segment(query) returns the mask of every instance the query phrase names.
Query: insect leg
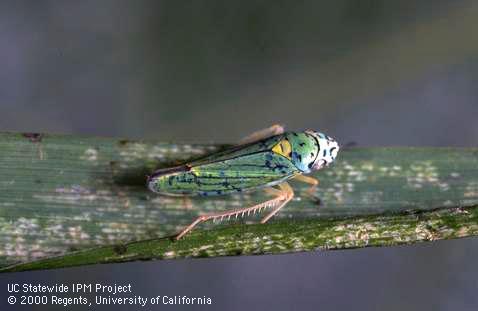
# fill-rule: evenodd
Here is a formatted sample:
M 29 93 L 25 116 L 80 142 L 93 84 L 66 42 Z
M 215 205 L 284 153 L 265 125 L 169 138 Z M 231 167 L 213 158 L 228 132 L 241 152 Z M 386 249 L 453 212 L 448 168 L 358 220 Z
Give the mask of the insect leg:
M 283 194 L 281 190 L 270 187 L 269 188 L 265 188 L 264 191 L 267 194 L 272 196 L 276 196 L 277 197 L 282 195 Z
M 293 179 L 297 181 L 303 182 L 311 185 L 307 191 L 308 194 L 314 197 L 315 195 L 316 190 L 319 183 L 319 180 L 315 178 L 303 175 L 296 175 Z
M 175 237 L 177 241 L 190 231 L 197 225 L 202 222 L 209 220 L 213 220 L 234 217 L 248 215 L 251 213 L 261 212 L 262 210 L 280 205 L 284 205 L 283 201 L 287 200 L 289 194 L 282 190 L 282 186 L 280 190 L 272 188 L 268 189 L 268 193 L 276 195 L 276 197 L 272 199 L 256 205 L 249 207 L 235 210 L 212 214 L 199 216 L 197 219 L 184 229 Z
M 260 130 L 253 133 L 239 141 L 239 145 L 241 145 L 254 142 L 265 138 L 284 133 L 284 129 L 283 125 L 275 124 L 271 126 L 271 127 Z
M 261 220 L 261 223 L 265 223 L 272 217 L 283 207 L 294 197 L 294 193 L 293 190 L 287 182 L 283 182 L 285 183 L 279 184 L 279 185 L 281 192 L 282 190 L 283 196 L 283 201 Z
M 321 205 L 321 199 L 316 194 L 316 190 L 319 183 L 319 180 L 315 178 L 309 176 L 301 175 L 297 175 L 292 179 L 299 181 L 310 184 L 311 185 L 306 191 L 306 192 L 312 199 L 316 201 L 317 205 Z

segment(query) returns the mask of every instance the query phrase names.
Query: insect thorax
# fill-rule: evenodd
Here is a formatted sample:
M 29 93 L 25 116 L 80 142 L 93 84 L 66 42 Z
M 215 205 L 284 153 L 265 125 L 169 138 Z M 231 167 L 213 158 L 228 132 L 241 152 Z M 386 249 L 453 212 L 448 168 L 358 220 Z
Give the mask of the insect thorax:
M 306 173 L 310 172 L 311 167 L 317 157 L 319 149 L 319 146 L 315 137 L 314 136 L 304 132 L 298 133 L 292 132 L 290 133 L 286 133 L 281 141 L 273 147 L 273 151 L 287 158 L 301 171 Z

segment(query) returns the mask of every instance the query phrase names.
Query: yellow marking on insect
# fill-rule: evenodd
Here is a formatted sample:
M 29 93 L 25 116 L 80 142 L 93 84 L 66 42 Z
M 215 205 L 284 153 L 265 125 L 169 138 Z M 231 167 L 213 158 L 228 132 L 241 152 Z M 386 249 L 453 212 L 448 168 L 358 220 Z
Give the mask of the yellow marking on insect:
M 190 169 L 190 172 L 197 176 L 199 176 L 201 172 L 199 168 L 198 167 L 194 167 Z
M 283 156 L 290 160 L 291 160 L 291 156 L 292 148 L 290 143 L 287 139 L 283 139 L 273 147 L 272 150 L 275 153 Z

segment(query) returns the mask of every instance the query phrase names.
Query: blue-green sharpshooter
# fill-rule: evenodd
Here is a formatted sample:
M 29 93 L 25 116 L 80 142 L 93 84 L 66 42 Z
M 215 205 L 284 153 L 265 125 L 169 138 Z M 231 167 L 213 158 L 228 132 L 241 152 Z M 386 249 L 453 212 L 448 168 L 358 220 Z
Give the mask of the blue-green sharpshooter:
M 270 207 L 272 211 L 262 219 L 261 224 L 266 222 L 294 197 L 293 189 L 288 185 L 287 180 L 294 179 L 308 183 L 314 187 L 319 183 L 316 179 L 302 175 L 324 168 L 334 161 L 339 150 L 339 145 L 334 139 L 322 133 L 310 130 L 299 132 L 285 132 L 281 126 L 276 125 L 270 128 L 253 134 L 244 142 L 234 147 L 208 156 L 202 159 L 176 167 L 157 170 L 148 178 L 148 188 L 152 191 L 163 195 L 180 196 L 211 196 L 222 195 L 265 188 L 269 193 L 275 195 L 274 199 L 252 206 L 235 210 L 199 216 L 194 222 L 179 233 L 175 238 L 179 239 L 195 227 L 200 222 L 259 212 Z

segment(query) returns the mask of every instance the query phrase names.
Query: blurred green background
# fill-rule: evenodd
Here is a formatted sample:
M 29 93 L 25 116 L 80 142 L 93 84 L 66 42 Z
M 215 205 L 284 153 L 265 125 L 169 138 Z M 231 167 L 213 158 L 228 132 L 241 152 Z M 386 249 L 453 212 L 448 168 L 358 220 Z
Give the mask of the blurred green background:
M 0 1 L 0 130 L 63 133 L 192 142 L 233 142 L 255 130 L 280 122 L 290 129 L 318 129 L 336 138 L 343 144 L 354 141 L 359 145 L 476 146 L 478 137 L 478 2 L 474 1 L 181 1 Z M 477 310 L 478 273 L 474 265 L 478 258 L 478 240 L 467 239 L 405 247 L 273 256 L 126 264 L 1 276 L 0 281 L 41 280 L 45 282 L 90 281 L 131 282 L 137 294 L 211 296 L 215 302 L 209 310 L 404 310 Z M 11 309 L 2 298 L 0 306 Z

